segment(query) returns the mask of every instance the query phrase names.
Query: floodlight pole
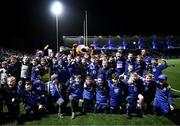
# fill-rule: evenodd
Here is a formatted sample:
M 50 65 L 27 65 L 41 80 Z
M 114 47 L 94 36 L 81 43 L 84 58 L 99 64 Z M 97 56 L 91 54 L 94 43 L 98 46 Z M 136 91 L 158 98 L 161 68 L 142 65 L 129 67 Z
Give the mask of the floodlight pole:
M 85 18 L 86 24 L 85 22 L 86 28 L 86 41 L 85 46 L 88 46 L 88 35 L 87 22 L 87 11 L 85 11 Z
M 86 44 L 86 32 L 85 28 L 86 30 L 85 25 L 85 20 L 83 20 L 83 30 L 84 38 L 83 36 L 84 44 L 85 46 Z
M 58 51 L 59 44 L 58 41 L 59 41 L 58 38 L 58 14 L 56 14 L 56 42 L 57 46 L 56 44 L 57 48 L 57 53 Z
M 59 39 L 58 36 L 59 38 L 58 33 L 58 27 L 59 29 L 58 24 L 59 15 L 61 14 L 62 10 L 62 6 L 60 2 L 57 1 L 53 3 L 51 7 L 51 10 L 54 15 L 55 13 L 56 19 L 56 41 L 57 51 L 58 53 L 59 43 Z

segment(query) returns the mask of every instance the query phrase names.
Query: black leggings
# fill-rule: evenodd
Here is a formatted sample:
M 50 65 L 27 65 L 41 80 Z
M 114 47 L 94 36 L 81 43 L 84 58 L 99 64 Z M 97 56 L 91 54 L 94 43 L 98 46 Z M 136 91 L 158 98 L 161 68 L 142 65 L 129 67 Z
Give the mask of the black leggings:
M 95 110 L 93 109 L 94 107 L 94 101 L 93 100 L 85 99 L 84 100 L 82 106 L 82 111 L 85 112 L 92 110 Z
M 75 100 L 70 100 L 71 111 L 73 112 L 77 112 L 76 111 L 78 107 L 79 101 Z

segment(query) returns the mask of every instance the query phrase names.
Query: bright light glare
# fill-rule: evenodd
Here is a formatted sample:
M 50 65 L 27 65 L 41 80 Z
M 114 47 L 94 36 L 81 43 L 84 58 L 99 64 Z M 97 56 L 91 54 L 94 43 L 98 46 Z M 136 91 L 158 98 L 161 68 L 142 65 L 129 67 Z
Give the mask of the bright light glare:
M 51 7 L 51 9 L 52 13 L 58 15 L 62 13 L 62 4 L 59 2 L 57 1 L 53 3 Z

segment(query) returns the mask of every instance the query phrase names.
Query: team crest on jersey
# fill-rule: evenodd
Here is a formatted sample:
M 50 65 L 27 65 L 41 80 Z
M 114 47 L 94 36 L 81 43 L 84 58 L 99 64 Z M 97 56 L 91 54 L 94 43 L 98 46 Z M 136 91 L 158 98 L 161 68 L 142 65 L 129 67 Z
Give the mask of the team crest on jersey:
M 156 72 L 156 68 L 153 68 L 152 71 L 155 72 Z
M 134 88 L 134 92 L 137 92 L 137 88 L 135 86 Z
M 117 64 L 117 68 L 123 68 L 123 64 Z
M 93 70 L 93 74 L 96 74 L 96 72 L 97 71 Z
M 166 91 L 168 89 L 165 87 L 164 86 L 163 91 Z
M 95 67 L 96 66 L 92 65 L 91 64 L 90 69 L 95 69 Z
M 119 89 L 114 89 L 114 93 L 119 93 Z

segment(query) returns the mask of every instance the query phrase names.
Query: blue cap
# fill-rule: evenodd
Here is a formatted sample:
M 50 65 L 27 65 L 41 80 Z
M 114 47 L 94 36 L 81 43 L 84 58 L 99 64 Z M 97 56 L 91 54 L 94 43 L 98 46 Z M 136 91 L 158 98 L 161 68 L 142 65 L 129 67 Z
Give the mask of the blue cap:
M 151 63 L 151 59 L 152 58 L 148 57 L 146 59 L 145 57 L 145 62 L 150 63 Z
M 158 79 L 165 80 L 167 81 L 167 75 L 163 74 L 162 74 L 158 76 Z
M 97 77 L 97 78 L 104 79 L 104 75 L 103 74 L 99 74 Z

